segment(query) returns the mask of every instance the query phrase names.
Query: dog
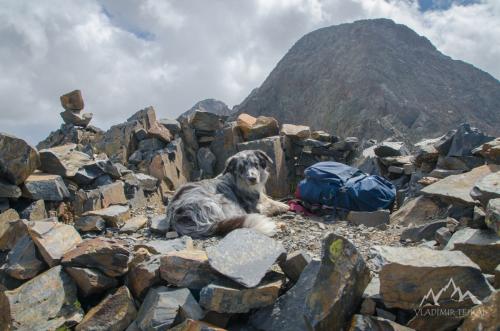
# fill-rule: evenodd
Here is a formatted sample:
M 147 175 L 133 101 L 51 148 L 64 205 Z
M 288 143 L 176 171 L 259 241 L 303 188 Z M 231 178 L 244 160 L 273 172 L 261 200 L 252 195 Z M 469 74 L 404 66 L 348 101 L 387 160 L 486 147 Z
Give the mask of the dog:
M 239 152 L 227 160 L 222 174 L 214 178 L 185 184 L 178 188 L 174 194 L 167 208 L 166 215 L 167 219 L 176 231 L 181 235 L 186 235 L 196 238 L 225 234 L 237 228 L 252 228 L 269 236 L 275 235 L 276 225 L 267 217 L 288 211 L 288 205 L 271 199 L 265 195 L 265 185 L 269 176 L 268 167 L 273 163 L 271 159 L 265 152 L 258 150 L 247 150 Z

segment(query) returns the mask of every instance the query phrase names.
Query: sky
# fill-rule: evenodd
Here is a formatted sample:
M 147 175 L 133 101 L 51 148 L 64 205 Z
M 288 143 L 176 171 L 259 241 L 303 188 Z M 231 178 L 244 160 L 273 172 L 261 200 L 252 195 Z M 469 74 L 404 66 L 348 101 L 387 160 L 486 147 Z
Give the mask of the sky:
M 14 134 L 35 144 L 61 125 L 59 96 L 75 89 L 81 89 L 85 102 L 85 111 L 95 114 L 91 124 L 104 129 L 124 121 L 136 111 L 151 105 L 155 107 L 158 118 L 175 118 L 200 100 L 211 98 L 222 100 L 231 107 L 241 102 L 254 88 L 259 86 L 287 51 L 301 36 L 318 28 L 369 18 L 389 18 L 406 25 L 427 38 L 441 51 L 455 59 L 466 61 L 500 79 L 500 0 L 253 0 L 186 0 L 178 1 L 156 0 L 54 0 L 39 1 L 19 0 L 0 0 L 0 131 Z

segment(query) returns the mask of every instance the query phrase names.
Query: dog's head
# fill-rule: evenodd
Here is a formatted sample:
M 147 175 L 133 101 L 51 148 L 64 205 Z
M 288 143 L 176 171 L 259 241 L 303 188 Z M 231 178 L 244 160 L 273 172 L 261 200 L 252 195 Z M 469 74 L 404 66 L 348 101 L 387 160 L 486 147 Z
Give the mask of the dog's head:
M 269 174 L 267 170 L 268 166 L 273 163 L 270 157 L 264 152 L 260 150 L 248 150 L 239 152 L 227 160 L 225 169 L 223 173 L 230 173 L 239 181 L 246 183 L 249 187 L 258 186 L 262 186 L 267 181 Z

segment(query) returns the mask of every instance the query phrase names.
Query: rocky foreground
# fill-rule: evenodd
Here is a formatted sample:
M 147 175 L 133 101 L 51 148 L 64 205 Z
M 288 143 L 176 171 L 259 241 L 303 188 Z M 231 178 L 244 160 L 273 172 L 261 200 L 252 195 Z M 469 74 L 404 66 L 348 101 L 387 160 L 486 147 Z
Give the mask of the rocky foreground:
M 500 321 L 500 138 L 491 137 L 466 124 L 437 138 L 423 141 L 412 147 L 396 141 L 360 141 L 354 137 L 338 137 L 300 125 L 280 124 L 273 118 L 240 114 L 235 122 L 225 116 L 196 110 L 176 120 L 158 119 L 152 106 L 137 112 L 125 122 L 104 131 L 90 125 L 92 114 L 83 112 L 84 104 L 80 90 L 61 96 L 63 125 L 35 147 L 12 135 L 0 133 L 0 330 L 413 330 L 499 330 Z M 174 190 L 184 183 L 220 174 L 228 157 L 244 149 L 263 149 L 274 161 L 266 191 L 276 199 L 289 200 L 305 168 L 319 161 L 332 160 L 357 166 L 365 172 L 382 175 L 394 182 L 399 192 L 393 209 L 373 212 L 341 212 L 307 205 L 314 215 L 308 216 L 290 212 L 275 217 L 279 231 L 272 239 L 250 229 L 237 229 L 223 238 L 193 239 L 176 235 L 164 217 L 165 207 Z

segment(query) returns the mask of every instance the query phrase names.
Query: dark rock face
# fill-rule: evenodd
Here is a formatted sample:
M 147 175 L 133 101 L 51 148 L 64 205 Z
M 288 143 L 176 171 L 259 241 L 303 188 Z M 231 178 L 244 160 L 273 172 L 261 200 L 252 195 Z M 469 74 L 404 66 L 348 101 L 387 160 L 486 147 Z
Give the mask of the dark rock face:
M 291 48 L 260 87 L 252 92 L 237 108 L 237 113 L 272 116 L 282 123 L 298 123 L 308 125 L 313 129 L 323 129 L 341 136 L 355 136 L 368 139 L 373 138 L 380 140 L 392 136 L 415 142 L 421 138 L 435 136 L 436 132 L 444 132 L 463 122 L 468 122 L 496 136 L 500 135 L 500 83 L 488 74 L 462 61 L 456 61 L 441 53 L 425 38 L 418 35 L 407 27 L 386 19 L 360 21 L 319 29 L 304 36 Z M 440 68 L 439 73 L 433 68 Z
M 0 133 L 0 177 L 13 184 L 18 185 L 24 182 L 24 181 L 29 175 L 35 171 L 40 164 L 39 155 L 36 149 L 23 140 L 11 135 Z

